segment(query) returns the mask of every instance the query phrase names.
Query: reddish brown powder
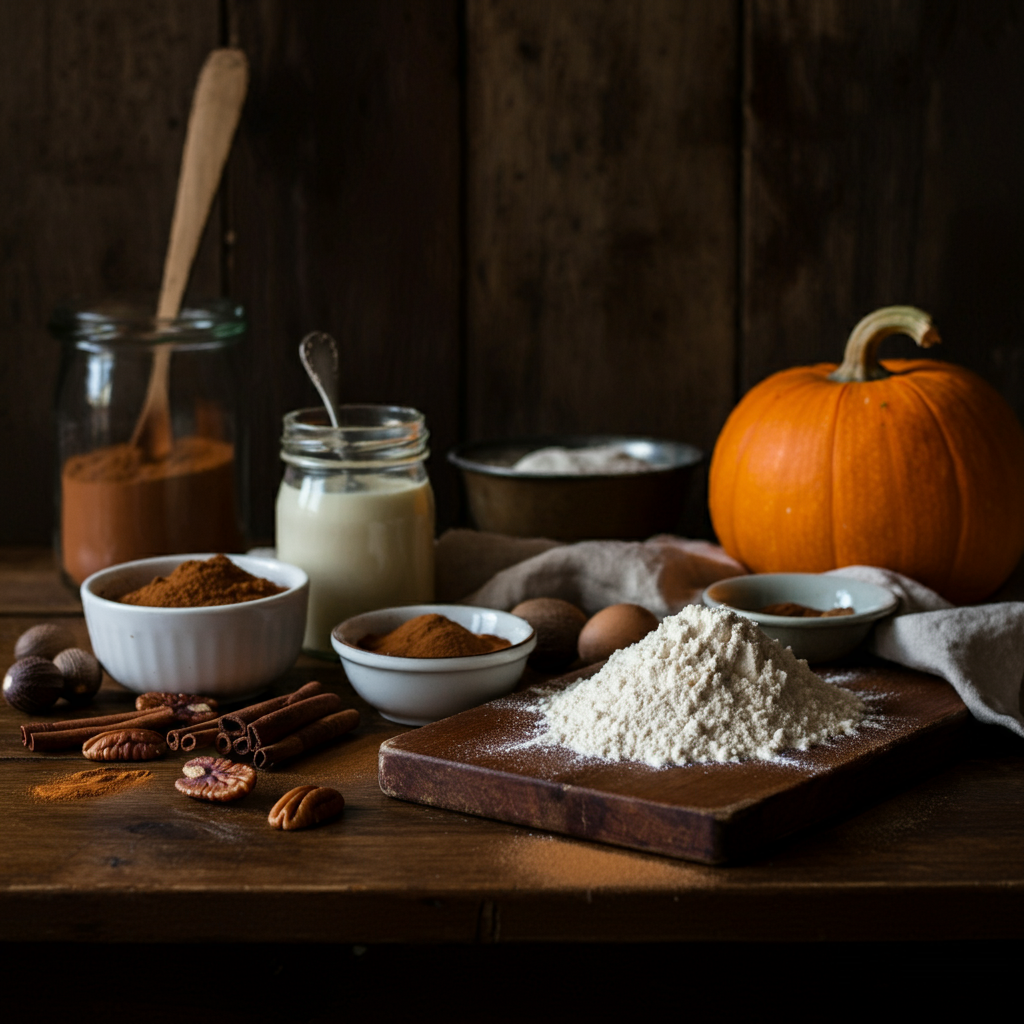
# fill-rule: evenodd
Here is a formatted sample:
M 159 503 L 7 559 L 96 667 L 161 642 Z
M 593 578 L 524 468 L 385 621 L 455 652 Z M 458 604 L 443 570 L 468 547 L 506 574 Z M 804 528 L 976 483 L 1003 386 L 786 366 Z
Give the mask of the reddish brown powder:
M 855 613 L 853 608 L 837 608 L 823 611 L 794 602 L 781 602 L 768 605 L 760 609 L 761 613 L 793 617 L 833 617 L 851 615 Z
M 30 791 L 34 799 L 50 802 L 61 802 L 114 794 L 135 786 L 152 778 L 153 772 L 146 770 L 122 770 L 104 767 L 55 776 L 47 783 L 32 787 Z
M 458 657 L 483 654 L 511 646 L 511 642 L 504 638 L 487 634 L 476 635 L 443 615 L 433 613 L 414 617 L 387 634 L 366 636 L 357 645 L 366 650 L 381 654 L 404 657 L 425 658 Z
M 67 460 L 62 471 L 61 496 L 61 543 L 64 569 L 76 584 L 97 570 L 117 563 L 156 555 L 194 551 L 238 550 L 242 542 L 238 526 L 234 489 L 234 451 L 229 443 L 209 437 L 191 436 L 177 439 L 168 458 L 147 463 L 140 449 L 128 444 L 109 446 Z
M 168 577 L 157 577 L 147 585 L 119 598 L 121 603 L 154 607 L 204 607 L 231 604 L 255 600 L 281 593 L 285 589 L 266 579 L 252 575 L 235 564 L 222 553 L 204 561 L 194 560 L 183 561 Z

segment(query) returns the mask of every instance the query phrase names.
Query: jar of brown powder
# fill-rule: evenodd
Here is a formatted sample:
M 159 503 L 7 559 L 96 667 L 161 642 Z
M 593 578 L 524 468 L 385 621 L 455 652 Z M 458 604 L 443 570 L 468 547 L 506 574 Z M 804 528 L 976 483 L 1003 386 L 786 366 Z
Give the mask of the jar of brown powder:
M 238 551 L 242 545 L 241 471 L 232 349 L 246 333 L 242 308 L 223 299 L 186 309 L 173 321 L 156 321 L 153 304 L 110 304 L 84 309 L 66 309 L 56 312 L 49 327 L 63 348 L 57 398 L 58 466 L 58 558 L 67 579 L 76 585 L 93 572 L 120 562 L 163 554 Z M 173 442 L 169 452 L 156 457 L 131 441 L 145 399 L 155 352 L 161 347 L 170 349 L 169 396 Z

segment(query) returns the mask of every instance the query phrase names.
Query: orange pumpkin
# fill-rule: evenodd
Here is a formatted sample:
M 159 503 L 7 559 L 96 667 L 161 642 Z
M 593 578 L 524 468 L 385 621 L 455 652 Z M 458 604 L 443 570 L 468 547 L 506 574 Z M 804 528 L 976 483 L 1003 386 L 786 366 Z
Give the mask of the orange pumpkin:
M 1007 578 L 1024 551 L 1024 432 L 1009 406 L 992 387 L 967 369 L 931 360 L 890 360 L 883 367 L 875 357 L 880 342 L 890 334 L 907 333 L 924 348 L 940 341 L 927 314 L 911 307 L 887 307 L 865 317 L 850 334 L 843 365 L 827 364 L 790 369 L 771 376 L 747 393 L 731 414 L 718 439 L 710 466 L 709 503 L 713 525 L 724 550 L 756 572 L 797 571 L 819 572 L 852 564 L 880 565 L 917 579 L 957 604 L 985 599 Z

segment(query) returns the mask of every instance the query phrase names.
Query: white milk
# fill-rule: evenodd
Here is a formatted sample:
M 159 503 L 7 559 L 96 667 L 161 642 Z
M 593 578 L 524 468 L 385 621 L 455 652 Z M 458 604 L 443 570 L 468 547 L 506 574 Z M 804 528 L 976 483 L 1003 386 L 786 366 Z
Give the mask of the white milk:
M 434 500 L 429 481 L 370 474 L 354 474 L 351 478 L 344 476 L 303 475 L 295 487 L 282 480 L 276 504 L 276 541 L 278 558 L 303 568 L 310 577 L 309 609 L 303 648 L 309 651 L 333 654 L 329 636 L 336 625 L 351 616 L 384 607 L 432 602 L 434 585 Z

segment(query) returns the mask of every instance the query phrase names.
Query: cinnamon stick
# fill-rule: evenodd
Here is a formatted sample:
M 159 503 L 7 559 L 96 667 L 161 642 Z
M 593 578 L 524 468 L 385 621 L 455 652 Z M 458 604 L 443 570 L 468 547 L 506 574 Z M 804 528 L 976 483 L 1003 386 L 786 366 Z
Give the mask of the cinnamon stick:
M 84 742 L 102 733 L 117 729 L 119 726 L 157 730 L 161 730 L 176 720 L 174 710 L 167 707 L 151 710 L 127 723 L 123 722 L 89 726 L 77 729 L 68 729 L 46 732 L 38 732 L 29 734 L 28 748 L 35 752 L 51 752 L 81 747 Z
M 222 715 L 212 720 L 207 720 L 197 723 L 191 723 L 170 731 L 167 735 L 168 746 L 171 751 L 181 749 L 187 751 L 194 749 L 198 746 L 215 745 L 218 733 L 228 733 L 223 722 L 229 715 Z M 322 685 L 318 682 L 312 682 L 289 694 L 240 709 L 230 714 L 233 721 L 249 717 L 259 709 L 269 704 L 278 703 L 285 705 L 295 700 L 322 692 Z M 205 738 L 199 743 L 192 741 L 185 746 L 185 736 L 200 732 L 212 732 L 212 738 Z M 221 752 L 226 756 L 231 753 L 231 745 L 228 741 Z
M 360 716 L 358 710 L 348 709 L 327 716 L 307 725 L 276 743 L 256 750 L 253 756 L 253 766 L 262 769 L 269 769 L 283 762 L 324 745 L 355 728 L 359 723 Z
M 250 750 L 268 746 L 303 727 L 330 714 L 342 710 L 343 704 L 341 699 L 336 693 L 323 693 L 304 700 L 297 701 L 258 719 L 249 724 L 247 732 Z
M 240 756 L 246 756 L 251 753 L 250 737 L 247 733 L 245 735 L 234 737 L 231 747 L 234 753 Z
M 221 723 L 221 730 L 217 735 L 214 744 L 219 754 L 224 757 L 230 757 L 232 753 L 232 745 L 233 737 L 223 731 L 223 723 Z
M 169 731 L 166 736 L 166 740 L 169 750 L 174 751 L 180 748 L 186 750 L 194 749 L 195 745 L 184 747 L 180 746 L 186 736 L 196 732 L 213 730 L 215 735 L 220 730 L 221 717 L 216 719 L 183 725 Z
M 22 724 L 20 728 L 23 744 L 29 746 L 29 735 L 35 733 L 61 731 L 99 726 L 115 725 L 132 721 L 146 715 L 151 714 L 153 709 L 135 710 L 103 716 Z
M 246 733 L 248 724 L 289 704 L 324 692 L 321 684 L 315 680 L 299 688 L 294 693 L 273 698 L 222 716 L 221 721 L 221 731 L 233 737 Z
M 219 733 L 219 726 L 215 725 L 212 729 L 200 729 L 189 732 L 180 737 L 179 745 L 182 752 L 189 752 L 196 749 L 213 745 Z

